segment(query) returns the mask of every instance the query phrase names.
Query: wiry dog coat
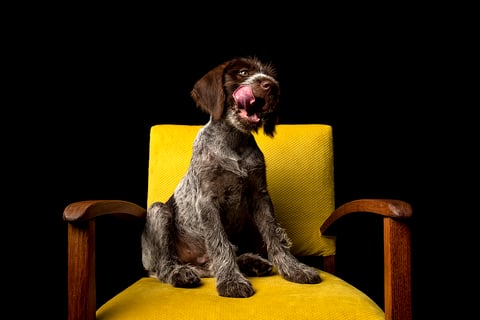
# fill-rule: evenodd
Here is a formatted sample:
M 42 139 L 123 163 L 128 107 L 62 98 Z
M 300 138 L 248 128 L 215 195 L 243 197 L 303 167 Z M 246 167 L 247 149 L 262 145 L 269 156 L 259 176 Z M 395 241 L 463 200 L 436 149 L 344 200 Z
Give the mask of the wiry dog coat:
M 153 276 L 176 287 L 194 287 L 199 285 L 202 277 L 215 277 L 218 294 L 227 297 L 249 297 L 255 293 L 247 276 L 267 276 L 276 269 L 287 280 L 300 283 L 320 283 L 318 271 L 298 261 L 289 251 L 290 241 L 284 230 L 276 222 L 272 203 L 267 189 L 264 156 L 255 141 L 252 133 L 262 127 L 265 134 L 274 137 L 280 90 L 273 67 L 260 61 L 255 57 L 231 59 L 210 71 L 195 83 L 191 95 L 198 107 L 210 114 L 210 120 L 199 132 L 194 142 L 190 166 L 169 200 L 165 203 L 157 202 L 152 204 L 148 210 L 145 228 L 142 237 L 142 258 L 144 267 Z

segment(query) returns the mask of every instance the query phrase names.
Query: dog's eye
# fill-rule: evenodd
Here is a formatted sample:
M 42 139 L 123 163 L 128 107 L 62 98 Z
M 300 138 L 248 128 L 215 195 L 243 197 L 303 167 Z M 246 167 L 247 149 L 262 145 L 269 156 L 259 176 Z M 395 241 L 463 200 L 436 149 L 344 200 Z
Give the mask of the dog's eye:
M 238 74 L 242 76 L 247 76 L 249 72 L 248 73 L 248 69 L 243 69 L 239 70 Z

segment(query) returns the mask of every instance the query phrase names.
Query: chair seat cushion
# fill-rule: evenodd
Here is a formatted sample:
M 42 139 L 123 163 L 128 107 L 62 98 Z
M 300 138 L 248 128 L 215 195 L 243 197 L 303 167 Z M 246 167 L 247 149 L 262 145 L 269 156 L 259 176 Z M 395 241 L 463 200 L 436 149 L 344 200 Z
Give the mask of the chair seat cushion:
M 171 319 L 193 319 L 197 320 L 206 319 L 246 319 L 250 320 L 275 319 L 330 319 L 337 320 L 360 319 L 364 320 L 385 318 L 383 310 L 366 295 L 346 282 L 335 276 L 323 271 L 319 271 L 323 281 L 318 284 L 299 284 L 286 281 L 277 274 L 265 277 L 254 277 L 250 278 L 256 293 L 250 298 L 227 298 L 218 296 L 216 291 L 214 278 L 203 278 L 201 287 L 195 288 L 176 288 L 152 278 L 142 278 L 124 290 L 100 307 L 97 311 L 97 320 L 123 319 L 127 320 L 138 319 L 146 320 Z

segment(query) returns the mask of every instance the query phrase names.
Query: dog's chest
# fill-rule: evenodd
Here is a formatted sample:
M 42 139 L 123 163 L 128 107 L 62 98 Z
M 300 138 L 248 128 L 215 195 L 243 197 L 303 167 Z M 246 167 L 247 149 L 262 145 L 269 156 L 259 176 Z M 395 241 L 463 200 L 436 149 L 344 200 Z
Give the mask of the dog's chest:
M 196 177 L 197 188 L 201 191 L 202 195 L 214 199 L 220 202 L 226 211 L 232 210 L 234 212 L 244 211 L 244 207 L 253 193 L 264 185 L 263 180 L 265 168 L 261 151 L 255 146 L 240 149 L 240 151 L 229 148 L 217 148 L 211 146 L 201 152 L 195 154 L 191 164 L 192 176 Z
M 263 155 L 256 148 L 250 148 L 237 152 L 232 150 L 222 149 L 216 150 L 216 152 L 210 152 L 205 154 L 205 158 L 200 161 L 205 166 L 204 170 L 209 171 L 213 175 L 227 175 L 229 176 L 234 175 L 242 178 L 246 178 L 252 175 L 257 175 L 260 171 L 264 169 Z

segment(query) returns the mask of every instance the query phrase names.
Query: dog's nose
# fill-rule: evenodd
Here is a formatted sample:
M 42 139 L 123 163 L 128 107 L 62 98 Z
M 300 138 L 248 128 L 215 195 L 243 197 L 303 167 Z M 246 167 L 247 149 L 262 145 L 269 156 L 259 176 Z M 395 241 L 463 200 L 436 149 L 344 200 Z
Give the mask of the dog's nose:
M 269 90 L 271 88 L 272 84 L 273 83 L 269 80 L 263 80 L 260 85 L 262 89 L 267 90 Z

